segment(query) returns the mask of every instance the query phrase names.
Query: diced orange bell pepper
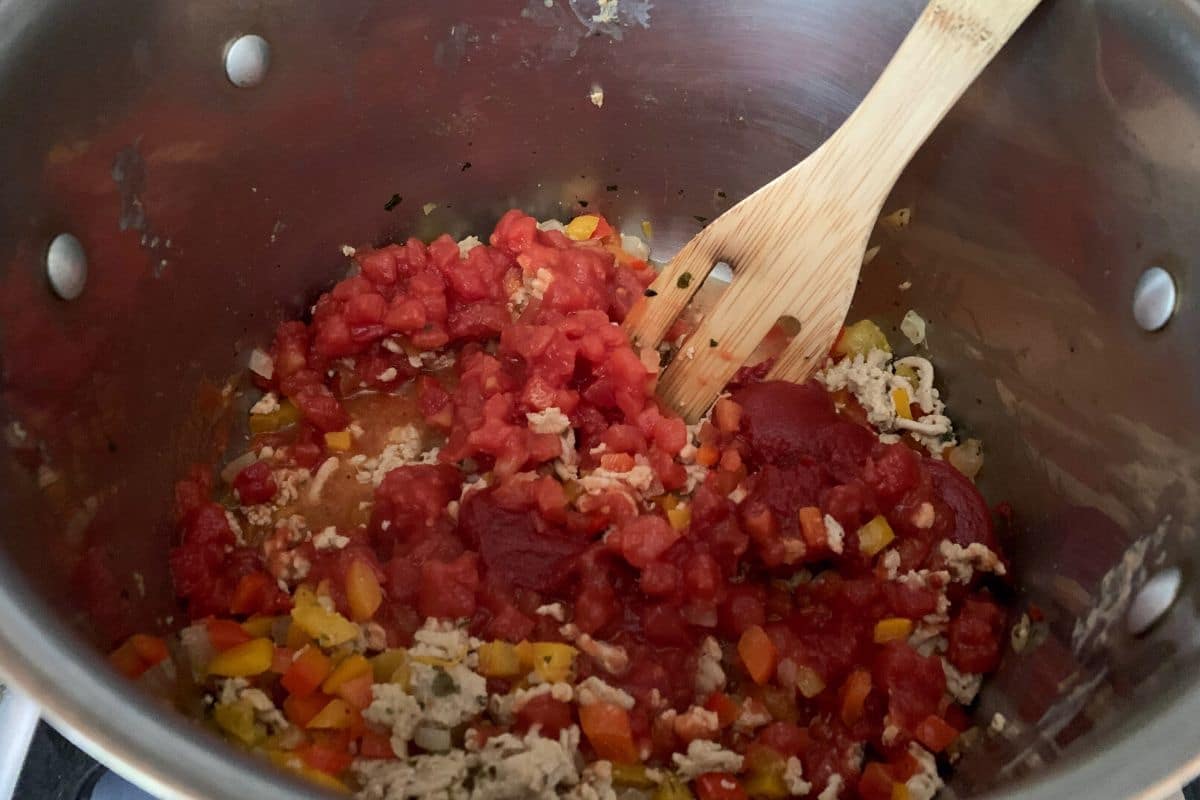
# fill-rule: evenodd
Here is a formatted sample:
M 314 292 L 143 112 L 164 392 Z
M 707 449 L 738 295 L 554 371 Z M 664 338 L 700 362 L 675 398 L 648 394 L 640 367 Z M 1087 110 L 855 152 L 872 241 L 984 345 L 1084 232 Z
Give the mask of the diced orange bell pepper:
M 734 724 L 740 713 L 738 704 L 733 699 L 723 692 L 718 692 L 711 693 L 705 703 L 705 709 L 717 713 L 718 723 L 722 729 Z
M 373 569 L 364 560 L 356 559 L 347 567 L 345 591 L 352 619 L 358 622 L 364 622 L 371 619 L 383 601 L 383 592 Z
M 336 694 L 339 688 L 346 682 L 367 674 L 372 674 L 372 665 L 365 657 L 359 654 L 352 654 L 341 661 L 324 680 L 321 685 L 321 690 L 328 695 Z
M 211 674 L 226 677 L 250 677 L 269 671 L 274 660 L 275 651 L 274 644 L 267 638 L 258 638 L 236 645 L 215 655 L 208 665 L 207 672 Z
M 752 625 L 744 631 L 738 643 L 738 653 L 748 673 L 757 685 L 763 685 L 773 677 L 779 657 L 777 648 L 763 629 L 757 625 Z
M 108 657 L 109 661 L 119 673 L 128 678 L 135 679 L 141 676 L 150 666 L 142 659 L 131 641 L 128 640 L 111 652 Z
M 798 515 L 802 537 L 807 547 L 813 549 L 824 549 L 828 543 L 828 538 L 822 512 L 819 508 L 812 506 L 799 508 Z
M 841 719 L 847 727 L 854 725 L 862 716 L 866 700 L 872 688 L 871 674 L 868 670 L 859 668 L 850 673 L 842 687 Z
M 344 452 L 350 450 L 352 443 L 352 437 L 349 430 L 341 430 L 343 431 L 328 432 L 324 434 L 326 448 L 331 451 Z
M 892 786 L 892 791 L 890 800 L 910 800 L 910 793 L 906 784 L 899 782 L 895 782 Z
M 249 641 L 254 638 L 239 623 L 229 619 L 218 619 L 214 617 L 210 617 L 204 621 L 204 626 L 208 633 L 208 640 L 212 643 L 213 649 L 219 652 Z
M 633 739 L 629 715 L 625 709 L 614 704 L 601 702 L 579 707 L 580 722 L 583 732 L 600 758 L 619 763 L 634 763 L 639 760 L 636 746 Z
M 952 744 L 959 734 L 957 730 L 939 717 L 935 715 L 930 715 L 917 725 L 914 731 L 914 738 L 932 752 L 939 753 L 943 751 Z
M 330 659 L 316 646 L 308 646 L 295 657 L 290 668 L 282 675 L 281 684 L 292 696 L 304 697 L 312 693 L 329 675 L 332 669 Z
M 256 613 L 263 608 L 273 581 L 267 573 L 260 571 L 256 571 L 243 576 L 239 581 L 230 600 L 230 613 L 239 615 Z
M 704 444 L 699 447 L 696 456 L 696 462 L 703 466 L 710 467 L 716 464 L 720 457 L 720 452 L 718 448 L 711 444 Z
M 719 430 L 724 433 L 736 433 L 740 428 L 742 409 L 740 405 L 732 399 L 724 397 L 717 400 L 713 408 L 713 420 Z
M 149 666 L 153 666 L 168 658 L 169 654 L 167 643 L 163 638 L 144 634 L 134 634 L 129 640 L 133 648 L 143 662 Z

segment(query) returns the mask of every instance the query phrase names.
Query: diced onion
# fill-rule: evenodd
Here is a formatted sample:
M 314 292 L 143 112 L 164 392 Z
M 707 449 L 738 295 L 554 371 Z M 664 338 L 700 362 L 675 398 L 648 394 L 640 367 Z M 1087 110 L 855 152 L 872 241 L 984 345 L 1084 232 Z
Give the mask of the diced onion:
M 258 460 L 257 455 L 254 451 L 248 451 L 224 466 L 221 471 L 221 477 L 224 482 L 231 483 L 242 470 L 254 463 Z
M 196 624 L 180 630 L 180 644 L 195 679 L 198 680 L 206 674 L 207 667 L 215 653 L 206 626 L 202 624 Z
M 621 246 L 627 253 L 637 259 L 644 261 L 649 258 L 649 248 L 643 239 L 637 236 L 621 233 Z
M 952 466 L 965 476 L 973 481 L 982 468 L 984 458 L 981 440 L 976 439 L 969 439 L 948 450 L 947 458 Z
M 449 730 L 444 728 L 428 726 L 421 726 L 416 729 L 413 739 L 414 743 L 426 751 L 433 753 L 449 751 L 452 747 L 451 734 Z
M 248 365 L 250 370 L 268 381 L 273 377 L 274 369 L 273 360 L 269 354 L 258 348 L 256 348 L 250 353 Z
M 909 310 L 905 315 L 900 324 L 900 330 L 912 344 L 917 345 L 921 344 L 926 339 L 926 322 L 918 313 L 913 310 Z

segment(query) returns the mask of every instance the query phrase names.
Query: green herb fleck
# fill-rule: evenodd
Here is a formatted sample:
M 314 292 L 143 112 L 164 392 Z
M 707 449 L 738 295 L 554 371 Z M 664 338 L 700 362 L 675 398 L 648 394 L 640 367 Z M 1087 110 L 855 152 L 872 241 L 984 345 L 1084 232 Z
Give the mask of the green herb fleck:
M 393 194 L 389 200 L 384 205 L 384 211 L 390 211 L 402 203 L 402 197 L 398 194 Z
M 715 348 L 719 345 L 718 344 L 717 340 L 713 339 L 710 339 L 709 343 L 709 347 L 711 348 Z
M 440 668 L 437 668 L 436 673 L 431 685 L 432 692 L 435 696 L 444 697 L 458 692 L 458 686 L 452 677 L 446 672 Z
M 685 272 L 677 279 L 677 288 L 685 289 L 689 287 L 692 281 L 692 276 L 690 272 Z
M 644 297 L 654 297 L 658 295 L 657 291 L 653 289 L 647 288 L 644 292 Z

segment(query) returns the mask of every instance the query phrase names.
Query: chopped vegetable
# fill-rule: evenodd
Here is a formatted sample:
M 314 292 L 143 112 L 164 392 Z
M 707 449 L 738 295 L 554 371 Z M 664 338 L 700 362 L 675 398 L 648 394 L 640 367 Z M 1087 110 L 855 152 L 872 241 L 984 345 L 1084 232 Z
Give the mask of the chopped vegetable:
M 479 649 L 478 658 L 478 664 L 479 672 L 487 677 L 511 679 L 518 677 L 524 672 L 519 655 L 515 646 L 507 642 L 497 641 L 482 644 Z
M 248 641 L 218 653 L 208 665 L 208 673 L 225 677 L 249 677 L 268 671 L 272 666 L 274 658 L 274 644 L 270 639 L 260 638 Z
M 740 429 L 742 409 L 738 403 L 726 397 L 717 399 L 713 409 L 713 421 L 719 430 L 724 433 L 735 433 Z
M 740 638 L 737 649 L 742 662 L 750 676 L 757 684 L 762 685 L 768 682 L 774 674 L 779 655 L 778 650 L 762 628 L 756 624 L 746 629 Z
M 896 537 L 886 518 L 881 515 L 877 515 L 857 530 L 860 552 L 871 558 L 884 549 Z
M 375 681 L 379 683 L 398 683 L 407 689 L 410 679 L 410 672 L 407 651 L 402 648 L 395 648 L 386 650 L 370 659 L 372 666 Z
M 720 452 L 718 448 L 711 444 L 704 444 L 699 447 L 696 456 L 696 462 L 703 466 L 711 466 L 717 463 L 720 457 Z
M 298 653 L 281 679 L 282 686 L 293 696 L 304 697 L 315 691 L 329 675 L 332 670 L 330 659 L 316 646 L 308 646 Z
M 913 623 L 911 619 L 895 617 L 882 619 L 875 624 L 873 639 L 877 643 L 884 643 L 889 641 L 906 639 L 913 630 Z
M 842 699 L 840 715 L 842 720 L 848 727 L 854 725 L 862 716 L 866 699 L 872 689 L 872 681 L 871 674 L 868 670 L 859 668 L 851 672 L 844 683 L 841 691 Z
M 567 237 L 575 241 L 583 241 L 591 238 L 599 225 L 600 221 L 600 216 L 588 214 L 575 217 L 565 228 L 564 232 Z
M 694 784 L 699 800 L 745 800 L 747 796 L 746 792 L 736 777 L 729 773 L 714 772 L 702 774 L 695 779 Z
M 912 420 L 911 403 L 908 393 L 903 387 L 897 387 L 891 390 L 891 400 L 894 408 L 898 416 L 904 419 Z
M 677 505 L 674 508 L 667 510 L 666 514 L 669 522 L 672 528 L 677 531 L 682 531 L 687 529 L 691 523 L 692 513 L 689 505 Z
M 289 401 L 283 401 L 278 409 L 266 414 L 254 414 L 250 416 L 248 425 L 251 433 L 256 435 L 278 431 L 296 424 L 300 418 L 300 413 L 297 407 Z
M 210 618 L 205 623 L 209 639 L 214 649 L 218 651 L 223 651 L 235 646 L 246 642 L 254 638 L 243 626 L 233 620 Z
M 345 591 L 352 619 L 358 622 L 369 621 L 375 614 L 383 600 L 383 593 L 373 568 L 362 559 L 354 559 L 347 569 L 345 581 Z
M 542 679 L 548 682 L 559 682 L 567 680 L 570 675 L 577 650 L 568 644 L 552 643 L 536 643 L 532 644 L 533 658 L 533 668 Z
M 316 594 L 308 586 L 301 586 L 295 591 L 292 615 L 293 623 L 306 633 L 314 638 L 324 647 L 332 647 L 355 639 L 359 634 L 359 627 L 336 612 L 328 609 L 320 603 Z
M 733 724 L 737 719 L 740 713 L 740 707 L 731 697 L 723 692 L 714 692 L 706 699 L 705 708 L 716 713 L 720 727 L 725 728 Z
M 826 528 L 821 510 L 813 506 L 807 506 L 799 509 L 798 514 L 802 537 L 807 547 L 818 549 L 826 547 L 828 543 Z
M 626 710 L 612 703 L 601 702 L 579 707 L 580 724 L 584 734 L 600 758 L 609 760 L 615 763 L 635 763 L 639 761 L 637 749 L 632 734 L 629 715 Z
M 336 694 L 340 687 L 347 682 L 368 674 L 373 674 L 372 665 L 365 657 L 359 654 L 352 654 L 341 661 L 321 684 L 321 690 L 327 694 Z
M 331 700 L 314 716 L 308 721 L 305 727 L 311 729 L 342 729 L 350 726 L 353 716 L 353 712 L 343 699 L 338 698 Z
M 694 797 L 688 786 L 672 773 L 667 772 L 651 796 L 651 800 L 694 800 Z
M 942 719 L 935 715 L 930 715 L 917 725 L 914 731 L 914 737 L 932 752 L 938 753 L 943 751 L 952 744 L 959 734 L 957 730 Z
M 919 345 L 926 340 L 926 321 L 918 314 L 913 310 L 909 310 L 903 318 L 899 326 L 901 331 L 913 345 Z
M 254 709 L 248 702 L 240 700 L 232 703 L 218 704 L 213 711 L 213 719 L 223 731 L 247 746 L 253 746 L 262 742 L 266 737 L 266 729 L 264 725 L 256 721 Z
M 833 353 L 835 357 L 856 356 L 864 356 L 871 351 L 877 349 L 891 352 L 891 348 L 886 336 L 876 324 L 867 318 L 843 329 L 833 348 Z
M 612 780 L 615 785 L 620 786 L 646 790 L 655 788 L 658 784 L 648 775 L 646 767 L 641 764 L 617 763 L 612 766 Z
M 810 699 L 820 694 L 826 687 L 826 683 L 819 673 L 807 666 L 801 665 L 796 669 L 796 689 L 806 698 Z
M 341 430 L 343 431 L 328 432 L 324 434 L 324 440 L 327 449 L 331 451 L 340 452 L 348 451 L 352 445 L 352 437 L 349 430 Z

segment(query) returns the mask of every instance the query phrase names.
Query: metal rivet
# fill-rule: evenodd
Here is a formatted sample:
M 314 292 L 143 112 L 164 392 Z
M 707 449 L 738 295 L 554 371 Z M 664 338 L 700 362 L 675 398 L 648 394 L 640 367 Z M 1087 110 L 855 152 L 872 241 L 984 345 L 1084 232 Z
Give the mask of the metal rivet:
M 1177 598 L 1182 581 L 1182 574 L 1178 567 L 1170 567 L 1155 574 L 1142 588 L 1134 598 L 1127 613 L 1127 627 L 1132 635 L 1140 635 L 1148 630 L 1165 615 Z
M 1165 326 L 1176 310 L 1177 298 L 1177 291 L 1175 283 L 1169 272 L 1159 267 L 1150 267 L 1140 276 L 1134 289 L 1133 314 L 1138 326 L 1147 331 L 1155 331 Z
M 47 275 L 52 288 L 63 300 L 74 300 L 81 295 L 86 283 L 88 269 L 86 255 L 80 241 L 72 234 L 62 233 L 53 239 L 47 251 L 46 260 Z
M 258 35 L 250 34 L 238 37 L 227 45 L 225 53 L 225 67 L 228 78 L 236 87 L 245 88 L 257 86 L 265 77 L 270 61 L 270 46 L 265 39 Z

